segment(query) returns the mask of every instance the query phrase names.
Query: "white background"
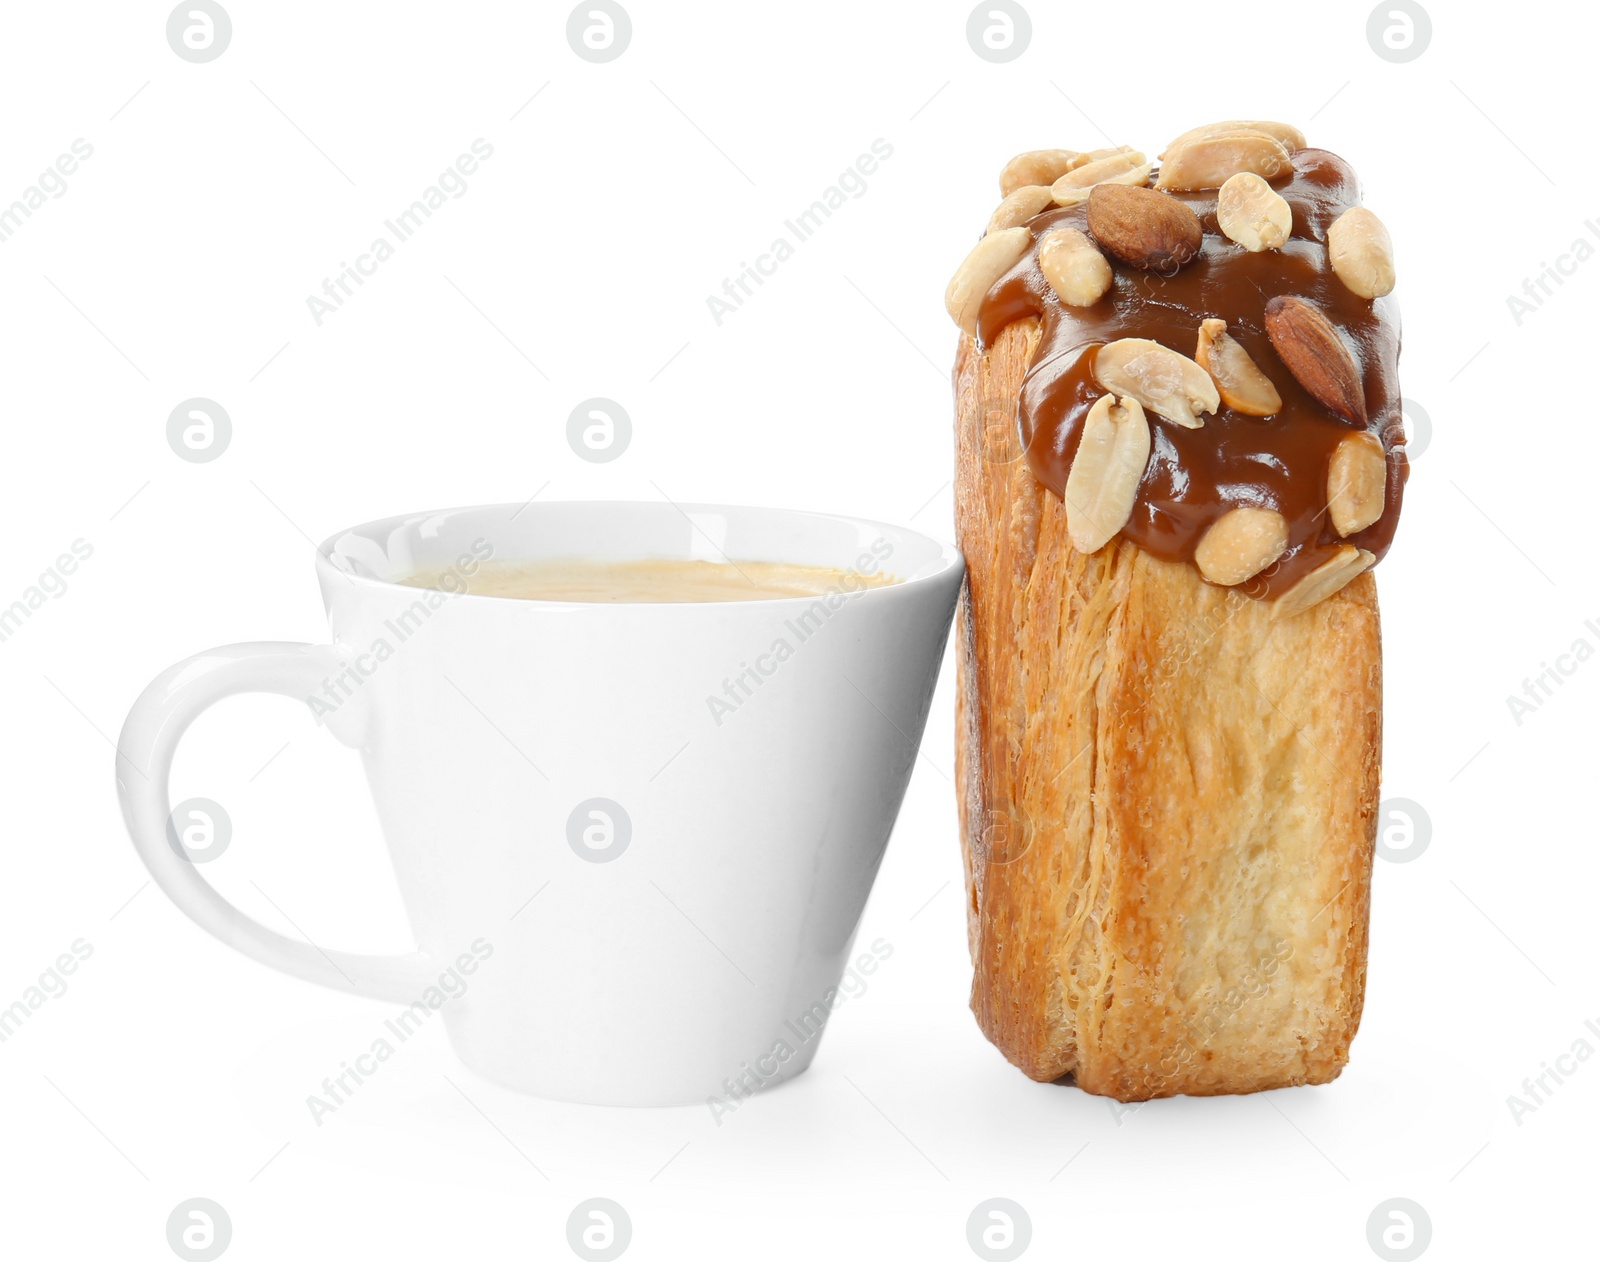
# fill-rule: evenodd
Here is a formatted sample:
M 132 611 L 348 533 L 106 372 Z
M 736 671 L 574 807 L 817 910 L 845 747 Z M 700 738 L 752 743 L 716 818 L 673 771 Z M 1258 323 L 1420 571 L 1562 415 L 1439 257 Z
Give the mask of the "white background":
M 1032 1256 L 1365 1259 L 1367 1215 L 1391 1196 L 1424 1206 L 1438 1259 L 1591 1252 L 1598 1056 L 1517 1125 L 1506 1100 L 1600 1021 L 1594 914 L 1596 664 L 1586 663 L 1518 725 L 1505 700 L 1580 637 L 1600 648 L 1592 518 L 1596 261 L 1588 261 L 1518 326 L 1505 301 L 1600 217 L 1590 106 L 1596 26 L 1575 7 L 1435 4 L 1432 46 L 1409 65 L 1382 61 L 1366 42 L 1367 5 L 1032 5 L 1032 46 L 1009 66 L 982 62 L 966 44 L 967 4 L 632 4 L 633 43 L 614 63 L 587 64 L 566 44 L 566 5 L 231 3 L 233 43 L 210 65 L 184 62 L 166 44 L 164 4 L 6 5 L 0 37 L 0 206 L 82 137 L 95 152 L 0 249 L 1 606 L 82 537 L 94 556 L 1 647 L 7 858 L 0 896 L 0 1005 L 11 1002 L 80 937 L 94 955 L 0 1050 L 0 1230 L 14 1258 L 167 1258 L 166 1216 L 190 1196 L 219 1201 L 234 1223 L 228 1258 L 567 1257 L 566 1215 L 591 1195 L 626 1206 L 636 1258 L 968 1258 L 967 1214 L 993 1195 L 1018 1201 L 1033 1220 Z M 309 543 L 351 523 L 413 509 L 528 498 L 676 498 L 808 507 L 892 520 L 951 537 L 950 327 L 941 292 L 995 203 L 998 168 L 1022 148 L 1130 143 L 1151 152 L 1192 124 L 1238 116 L 1284 118 L 1353 162 L 1398 245 L 1406 394 L 1432 417 L 1394 550 L 1379 572 L 1387 652 L 1385 796 L 1415 800 L 1432 820 L 1432 845 L 1413 862 L 1377 865 L 1367 1009 L 1349 1068 L 1334 1085 L 1239 1098 L 1165 1100 L 1125 1114 L 1072 1088 L 1030 1083 L 983 1040 L 971 1017 L 953 796 L 949 666 L 901 820 L 860 932 L 894 945 L 866 994 L 841 1007 L 811 1071 L 716 1124 L 706 1109 L 617 1111 L 551 1104 L 497 1090 L 454 1063 L 437 1027 L 413 1042 L 319 1128 L 304 1099 L 378 1033 L 386 1008 L 292 981 L 229 952 L 147 886 L 114 803 L 111 740 L 141 686 L 167 663 L 219 642 L 325 638 Z M 237 832 L 207 876 L 254 916 L 327 946 L 390 951 L 411 945 L 356 762 L 290 702 L 245 698 L 206 715 L 181 751 L 173 792 L 224 802 Z M 753 298 L 717 328 L 704 301 L 880 136 L 894 156 Z M 305 301 L 480 136 L 495 155 L 321 328 Z M 232 415 L 232 446 L 212 464 L 179 461 L 164 438 L 168 412 L 192 395 L 214 398 Z M 598 394 L 630 411 L 633 446 L 611 465 L 581 462 L 564 439 L 572 405 Z

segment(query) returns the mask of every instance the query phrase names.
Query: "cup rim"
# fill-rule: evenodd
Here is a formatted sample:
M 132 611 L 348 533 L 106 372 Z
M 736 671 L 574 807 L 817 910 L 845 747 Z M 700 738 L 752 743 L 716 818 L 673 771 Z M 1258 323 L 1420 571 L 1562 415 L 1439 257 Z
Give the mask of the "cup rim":
M 684 513 L 696 511 L 765 514 L 822 520 L 887 531 L 921 540 L 937 550 L 937 558 L 923 573 L 880 586 L 870 586 L 842 592 L 768 598 L 757 601 L 581 601 L 525 600 L 468 592 L 446 592 L 452 601 L 458 600 L 549 609 L 584 610 L 716 608 L 734 605 L 768 607 L 791 605 L 805 606 L 831 595 L 883 597 L 964 574 L 965 559 L 956 546 L 917 530 L 870 518 L 808 509 L 720 503 L 637 500 L 575 499 L 516 503 L 474 504 L 397 514 L 347 526 L 326 537 L 316 548 L 317 571 L 361 589 L 389 591 L 422 591 L 398 582 L 350 572 L 333 561 L 333 550 L 339 541 L 352 533 L 385 532 L 422 520 L 453 514 L 540 511 L 566 507 L 629 509 L 670 507 Z

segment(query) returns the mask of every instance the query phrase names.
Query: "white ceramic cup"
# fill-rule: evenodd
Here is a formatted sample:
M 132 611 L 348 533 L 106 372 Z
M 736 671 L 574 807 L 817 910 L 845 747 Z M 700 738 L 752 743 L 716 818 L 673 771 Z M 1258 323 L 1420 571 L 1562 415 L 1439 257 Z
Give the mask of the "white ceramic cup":
M 317 550 L 316 567 L 332 630 L 332 644 L 246 643 L 204 652 L 163 672 L 136 701 L 119 738 L 118 790 L 133 843 L 158 884 L 199 925 L 244 953 L 293 975 L 409 1007 L 416 1022 L 438 1010 L 460 1059 L 490 1080 L 537 1095 L 593 1103 L 656 1105 L 707 1101 L 739 1083 L 769 1086 L 802 1072 L 814 1054 L 916 757 L 963 571 L 956 550 L 908 530 L 850 518 L 784 510 L 642 503 L 550 503 L 440 511 L 380 521 L 339 533 Z M 419 950 L 393 958 L 324 951 L 266 928 L 225 901 L 202 876 L 173 819 L 167 781 L 176 744 L 192 719 L 220 698 L 248 691 L 301 698 L 341 741 L 359 749 Z M 601 604 L 532 601 L 422 590 L 396 581 L 420 571 L 560 557 L 763 560 L 884 573 L 900 581 L 872 588 L 850 580 L 826 597 L 709 603 Z

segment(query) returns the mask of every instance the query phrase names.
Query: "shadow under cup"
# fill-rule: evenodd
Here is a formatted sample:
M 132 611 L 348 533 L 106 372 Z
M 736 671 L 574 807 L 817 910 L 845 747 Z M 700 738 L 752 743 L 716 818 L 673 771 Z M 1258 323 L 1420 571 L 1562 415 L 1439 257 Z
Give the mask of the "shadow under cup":
M 807 1067 L 834 1008 L 859 921 L 917 756 L 963 569 L 956 550 L 904 529 L 849 518 L 779 510 L 662 504 L 553 503 L 437 512 L 378 522 L 339 534 L 319 550 L 318 574 L 345 673 L 314 712 L 361 753 L 413 930 L 451 992 L 415 998 L 441 1012 L 459 1057 L 487 1078 L 536 1095 L 595 1103 L 650 1105 L 720 1100 L 792 1077 Z M 893 585 L 859 586 L 848 576 L 821 596 L 690 604 L 581 604 L 453 594 L 397 584 L 417 572 L 571 557 L 770 561 L 893 576 Z

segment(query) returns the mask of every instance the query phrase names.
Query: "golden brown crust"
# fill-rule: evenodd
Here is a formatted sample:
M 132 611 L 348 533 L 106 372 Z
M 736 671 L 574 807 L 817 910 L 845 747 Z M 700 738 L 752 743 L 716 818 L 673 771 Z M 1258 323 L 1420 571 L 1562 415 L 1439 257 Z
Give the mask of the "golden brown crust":
M 1016 399 L 1040 331 L 1031 319 L 1010 326 L 986 354 L 964 335 L 957 365 L 957 527 L 968 570 L 960 618 L 957 766 L 973 969 L 972 1009 L 987 1037 L 1031 1078 L 1050 1081 L 1070 1072 L 1083 1089 L 1127 1101 L 1177 1094 L 1221 1094 L 1332 1080 L 1346 1062 L 1362 1007 L 1381 738 L 1379 625 L 1370 573 L 1304 613 L 1275 620 L 1272 606 L 1206 583 L 1188 563 L 1160 561 L 1120 538 L 1090 556 L 1070 547 L 1062 502 L 1035 481 L 1015 436 Z

